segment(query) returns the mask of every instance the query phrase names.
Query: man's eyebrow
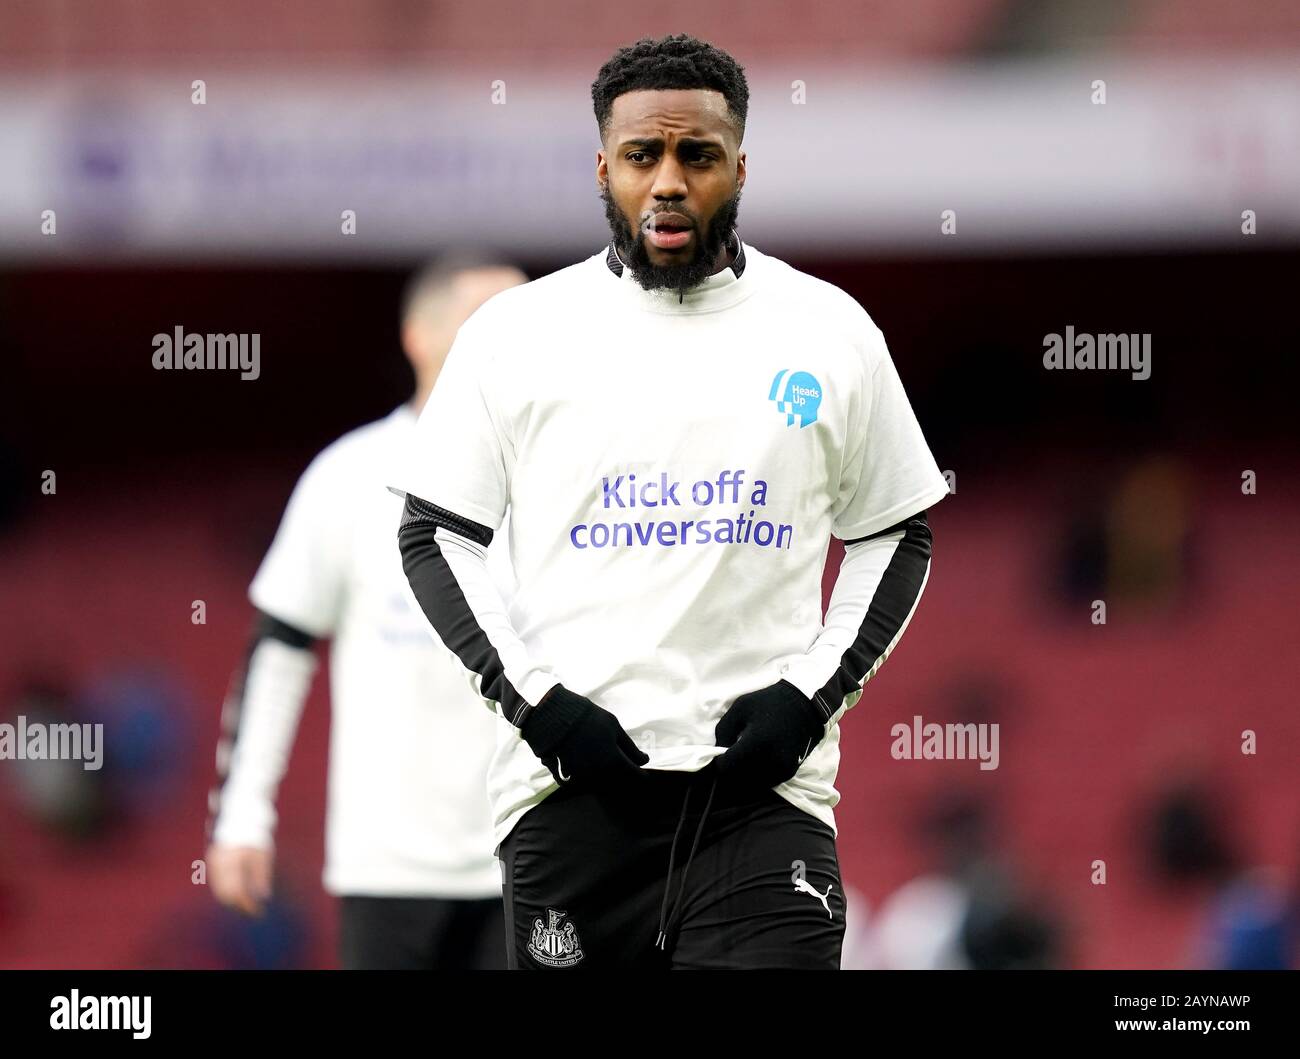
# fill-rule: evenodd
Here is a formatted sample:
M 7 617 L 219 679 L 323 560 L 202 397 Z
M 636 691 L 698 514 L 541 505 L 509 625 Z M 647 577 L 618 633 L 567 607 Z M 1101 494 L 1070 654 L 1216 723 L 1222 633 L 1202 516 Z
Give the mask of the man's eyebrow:
M 619 145 L 620 150 L 630 147 L 638 147 L 650 149 L 662 149 L 665 140 L 661 137 L 636 137 L 622 140 Z M 704 147 L 724 150 L 724 145 L 720 138 L 680 137 L 677 142 L 682 147 Z

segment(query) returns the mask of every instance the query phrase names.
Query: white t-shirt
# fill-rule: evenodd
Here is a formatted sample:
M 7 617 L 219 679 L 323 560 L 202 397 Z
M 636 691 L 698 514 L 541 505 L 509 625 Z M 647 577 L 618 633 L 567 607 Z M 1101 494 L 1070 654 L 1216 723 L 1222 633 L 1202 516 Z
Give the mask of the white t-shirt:
M 602 251 L 575 265 L 489 298 L 461 327 L 407 459 L 395 464 L 388 485 L 496 530 L 510 509 L 510 558 L 517 584 L 507 615 L 535 668 L 511 680 L 529 703 L 557 680 L 613 713 L 650 759 L 645 769 L 695 771 L 724 750 L 714 743 L 714 725 L 738 695 L 770 686 L 803 657 L 822 630 L 821 581 L 831 532 L 844 540 L 870 535 L 936 503 L 949 491 L 921 432 L 878 328 L 853 297 L 745 243 L 742 275 L 727 267 L 687 294 L 641 290 L 628 269 L 616 276 Z M 511 725 L 502 723 L 489 781 L 498 844 L 525 812 L 557 788 L 553 777 Z M 778 793 L 834 829 L 840 727 L 832 722 L 826 737 Z
M 478 696 L 462 664 L 433 636 L 424 615 L 413 609 L 396 536 L 403 503 L 383 487 L 382 471 L 414 442 L 416 415 L 404 404 L 385 418 L 352 431 L 327 447 L 313 460 L 295 488 L 272 545 L 250 586 L 249 597 L 258 608 L 317 637 L 330 637 L 331 715 L 324 887 L 335 894 L 488 897 L 501 893 L 485 780 L 500 720 L 492 704 Z

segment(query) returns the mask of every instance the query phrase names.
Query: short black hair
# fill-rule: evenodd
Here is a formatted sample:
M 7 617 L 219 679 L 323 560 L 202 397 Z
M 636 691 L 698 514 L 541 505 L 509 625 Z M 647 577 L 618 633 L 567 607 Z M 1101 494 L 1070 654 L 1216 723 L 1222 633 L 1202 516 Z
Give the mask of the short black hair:
M 502 269 L 519 267 L 509 262 L 506 255 L 487 245 L 471 244 L 459 244 L 449 248 L 412 274 L 405 284 L 401 301 L 400 319 L 405 322 L 427 304 L 437 305 L 448 294 L 459 275 L 465 272 L 483 269 Z
M 749 91 L 743 68 L 726 52 L 688 35 L 678 34 L 657 39 L 644 38 L 629 46 L 619 49 L 601 68 L 590 89 L 602 143 L 606 140 L 614 100 L 625 93 L 642 90 L 693 89 L 715 89 L 724 96 L 738 141 L 743 139 L 747 114 Z

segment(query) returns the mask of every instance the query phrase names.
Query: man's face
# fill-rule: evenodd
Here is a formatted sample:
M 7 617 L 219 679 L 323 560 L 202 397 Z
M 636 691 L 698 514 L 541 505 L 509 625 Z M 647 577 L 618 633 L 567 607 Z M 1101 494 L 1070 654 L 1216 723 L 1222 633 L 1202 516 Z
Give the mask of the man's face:
M 418 374 L 426 371 L 434 378 L 441 369 L 458 329 L 473 312 L 489 298 L 502 290 L 528 282 L 522 271 L 512 267 L 477 267 L 459 272 L 450 286 L 441 296 L 414 306 L 402 325 L 402 343 L 408 359 Z
M 727 118 L 726 98 L 715 90 L 672 89 L 628 92 L 614 99 L 606 142 L 597 156 L 597 178 L 616 250 L 644 289 L 690 290 L 726 263 L 726 242 L 736 221 L 745 174 L 745 155 Z

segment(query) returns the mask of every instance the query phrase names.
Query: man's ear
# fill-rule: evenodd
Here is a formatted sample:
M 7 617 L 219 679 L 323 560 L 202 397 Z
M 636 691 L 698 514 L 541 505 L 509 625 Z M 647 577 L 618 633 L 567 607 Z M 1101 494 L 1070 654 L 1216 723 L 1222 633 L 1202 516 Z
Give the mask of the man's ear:
M 408 360 L 413 366 L 417 364 L 422 354 L 419 330 L 413 322 L 407 321 L 401 326 L 400 339 L 404 354 Z

